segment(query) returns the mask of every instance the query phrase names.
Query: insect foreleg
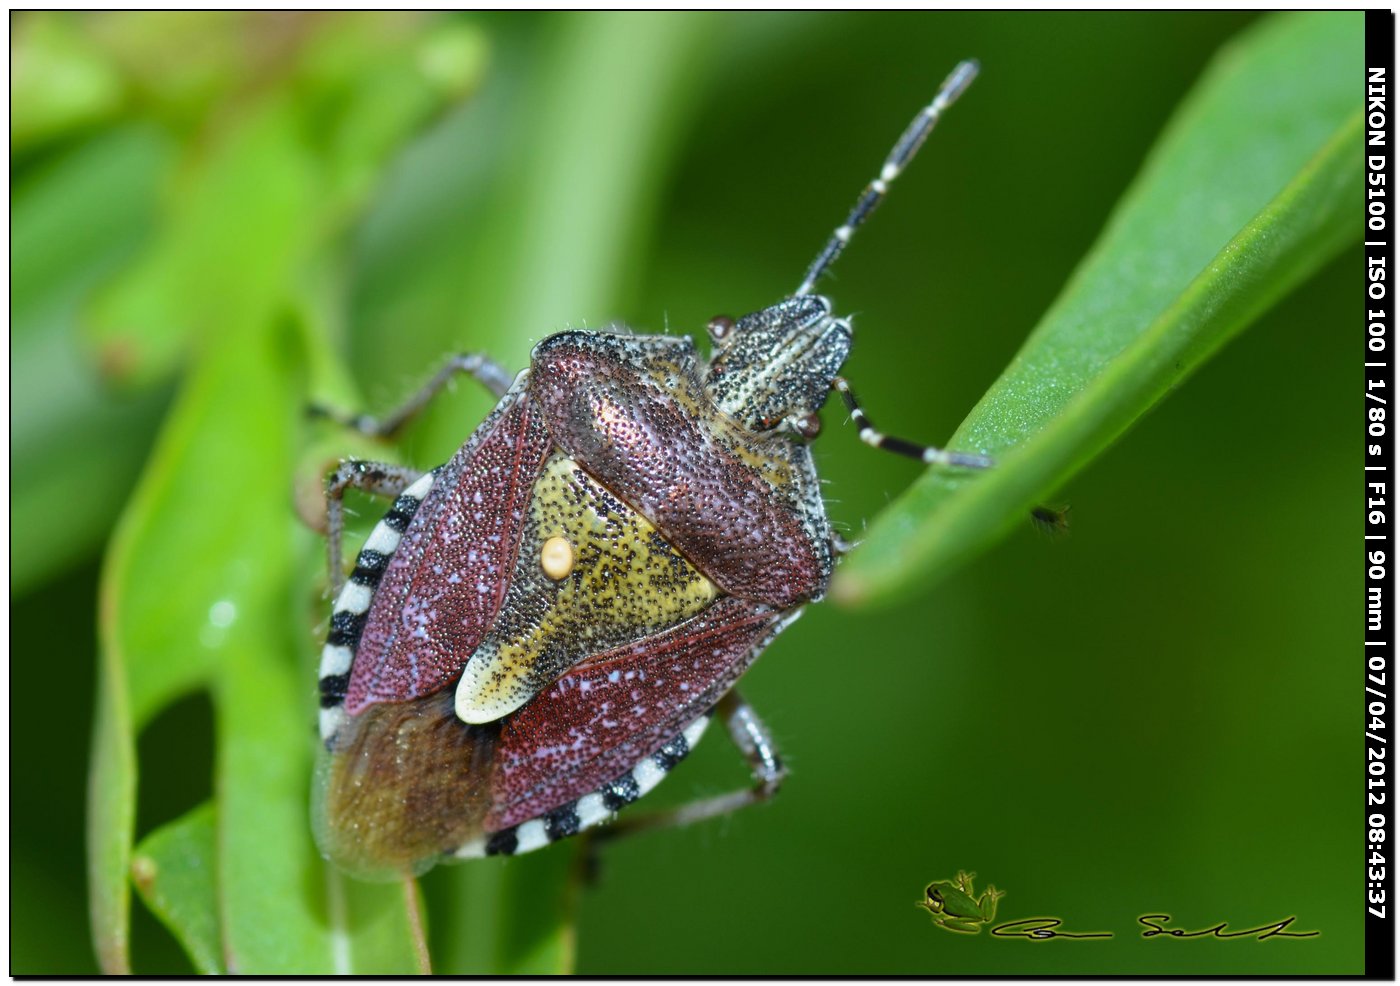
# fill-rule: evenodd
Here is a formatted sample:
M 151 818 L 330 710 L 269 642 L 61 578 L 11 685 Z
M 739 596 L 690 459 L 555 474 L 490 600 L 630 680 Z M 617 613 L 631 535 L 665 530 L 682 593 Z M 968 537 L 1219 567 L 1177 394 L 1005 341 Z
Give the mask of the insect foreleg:
M 995 463 L 991 458 L 975 454 L 951 452 L 886 435 L 874 428 L 845 379 L 838 376 L 832 380 L 832 388 L 840 392 L 852 418 L 857 427 L 860 440 L 873 447 L 919 460 L 925 463 L 978 469 L 994 467 Z M 1031 511 L 1031 517 L 1036 524 L 1051 533 L 1060 533 L 1068 528 L 1067 510 L 1038 506 Z M 838 553 L 846 553 L 838 547 Z
M 847 381 L 839 376 L 832 380 L 832 387 L 840 393 L 858 430 L 860 440 L 873 447 L 919 460 L 925 463 L 968 468 L 988 468 L 994 465 L 993 459 L 977 454 L 952 452 L 886 435 L 875 428 L 859 404 Z
M 472 353 L 454 355 L 413 395 L 400 407 L 384 417 L 351 414 L 314 403 L 309 409 L 311 414 L 329 419 L 372 437 L 389 437 L 395 434 L 422 411 L 443 388 L 459 374 L 467 374 L 480 383 L 498 399 L 504 397 L 511 387 L 514 377 L 510 372 L 487 356 Z

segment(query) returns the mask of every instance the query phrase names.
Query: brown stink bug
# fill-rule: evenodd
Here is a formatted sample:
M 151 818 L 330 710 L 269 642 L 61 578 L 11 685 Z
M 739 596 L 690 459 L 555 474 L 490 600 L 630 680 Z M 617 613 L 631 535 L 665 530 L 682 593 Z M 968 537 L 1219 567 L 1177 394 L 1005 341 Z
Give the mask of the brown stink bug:
M 820 430 L 816 414 L 833 388 L 841 393 L 864 442 L 931 463 L 972 468 L 990 465 L 986 457 L 927 448 L 875 432 L 839 372 L 851 346 L 851 328 L 813 288 L 977 71 L 964 61 L 907 128 L 845 221 L 831 236 L 793 295 L 760 312 L 711 321 L 712 358 L 701 357 L 689 338 L 569 331 L 542 340 L 517 378 L 480 356 L 456 357 L 402 411 L 386 419 L 348 418 L 345 422 L 373 434 L 391 434 L 456 373 L 469 373 L 499 396 L 499 404 L 449 462 L 425 474 L 397 466 L 345 461 L 328 482 L 329 560 L 335 603 L 320 668 L 322 758 L 316 784 L 317 837 L 323 853 L 346 869 L 372 878 L 419 872 L 444 859 L 524 852 L 607 821 L 654 786 L 694 747 L 712 715 L 719 715 L 752 769 L 754 787 L 682 807 L 662 820 L 688 823 L 772 796 L 785 771 L 762 723 L 733 685 L 782 629 L 825 593 L 841 543 L 828 524 L 808 444 Z M 343 493 L 349 486 L 397 499 L 367 539 L 347 580 L 342 567 Z

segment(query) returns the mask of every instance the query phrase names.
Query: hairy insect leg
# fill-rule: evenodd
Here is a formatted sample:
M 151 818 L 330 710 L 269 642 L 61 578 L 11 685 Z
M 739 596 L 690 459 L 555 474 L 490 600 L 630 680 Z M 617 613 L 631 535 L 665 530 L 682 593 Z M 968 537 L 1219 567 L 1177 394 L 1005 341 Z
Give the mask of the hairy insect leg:
M 642 831 L 673 826 L 683 826 L 732 812 L 750 805 L 771 799 L 777 792 L 787 772 L 767 728 L 736 689 L 731 689 L 716 707 L 716 714 L 723 718 L 732 741 L 748 763 L 753 780 L 751 787 L 696 801 L 671 809 L 625 817 L 598 831 L 592 837 L 593 846 Z
M 327 553 L 329 582 L 332 596 L 338 596 L 346 579 L 343 563 L 344 505 L 344 492 L 351 488 L 387 498 L 396 498 L 423 475 L 421 471 L 395 464 L 346 459 L 328 476 L 326 481 L 327 521 Z
M 431 379 L 395 411 L 381 418 L 348 413 L 317 404 L 310 405 L 309 412 L 315 416 L 324 417 L 373 437 L 388 437 L 393 435 L 419 414 L 444 387 L 459 374 L 467 374 L 480 383 L 498 399 L 503 398 L 513 384 L 513 374 L 487 356 L 472 353 L 454 355 L 437 371 Z
M 951 452 L 888 436 L 874 428 L 868 417 L 860 406 L 847 380 L 838 376 L 832 380 L 832 388 L 840 392 L 852 418 L 857 427 L 860 440 L 872 447 L 916 459 L 925 463 L 978 469 L 994 467 L 995 463 L 991 458 L 975 454 Z M 1057 509 L 1038 505 L 1030 511 L 1033 522 L 1048 533 L 1059 534 L 1068 529 L 1068 508 Z
M 872 447 L 891 452 L 931 464 L 969 468 L 988 468 L 994 465 L 993 460 L 985 456 L 969 453 L 952 452 L 886 435 L 875 428 L 861 407 L 847 380 L 839 376 L 832 379 L 832 388 L 840 393 L 858 430 L 859 439 Z

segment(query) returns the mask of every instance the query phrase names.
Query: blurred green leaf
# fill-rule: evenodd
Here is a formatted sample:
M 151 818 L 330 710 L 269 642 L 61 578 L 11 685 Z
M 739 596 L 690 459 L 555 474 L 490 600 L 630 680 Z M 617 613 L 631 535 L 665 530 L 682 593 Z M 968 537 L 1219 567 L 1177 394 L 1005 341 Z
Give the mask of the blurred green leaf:
M 142 384 L 169 375 L 189 341 L 207 337 L 223 325 L 240 322 L 266 307 L 267 299 L 285 288 L 289 270 L 301 261 L 318 232 L 319 214 L 298 201 L 307 193 L 311 168 L 294 107 L 285 100 L 272 100 L 249 110 L 189 165 L 175 189 L 171 214 L 157 242 L 126 272 L 105 290 L 89 316 L 90 335 L 105 371 L 117 380 Z
M 135 816 L 135 746 L 129 702 L 120 664 L 109 658 L 100 663 L 98 677 L 98 696 L 94 712 L 92 755 L 89 767 L 87 846 L 90 924 L 98 960 L 104 974 L 126 974 L 130 972 L 130 902 L 127 881 Z
M 422 24 L 423 14 L 351 14 L 335 20 L 309 50 L 301 73 L 308 80 L 301 105 L 326 175 L 326 192 L 340 212 L 357 209 L 376 183 L 387 157 L 431 116 L 447 104 L 473 92 L 483 79 L 490 47 L 483 32 L 472 23 L 444 20 Z
M 160 185 L 173 160 L 174 143 L 151 126 L 129 124 L 95 135 L 54 160 L 19 173 L 12 190 L 12 222 L 11 301 L 16 333 L 35 334 L 51 331 L 56 312 L 65 313 L 90 286 L 130 252 L 153 227 Z
M 100 950 L 108 970 L 120 970 L 125 948 L 125 875 L 114 868 L 129 851 L 135 778 L 129 752 L 131 737 L 159 706 L 206 680 L 212 680 L 217 714 L 216 793 L 219 805 L 217 875 L 224 954 L 232 972 L 402 971 L 413 968 L 401 897 L 392 887 L 339 892 L 312 844 L 306 814 L 314 708 L 302 661 L 303 638 L 286 630 L 287 598 L 300 598 L 292 545 L 310 539 L 292 525 L 289 485 L 301 410 L 300 386 L 272 296 L 264 311 L 224 326 L 197 366 L 174 412 L 113 546 L 104 579 L 104 682 L 99 697 L 105 710 L 95 742 L 94 797 L 90 811 Z
M 237 315 L 202 359 L 169 418 L 141 482 L 118 527 L 104 569 L 101 607 L 102 671 L 89 820 L 95 904 L 103 909 L 97 926 L 104 967 L 115 972 L 113 958 L 124 952 L 127 920 L 126 873 L 134 822 L 135 770 L 131 748 L 136 733 L 166 703 L 209 680 L 211 673 L 235 660 L 239 645 L 265 653 L 270 661 L 286 651 L 278 623 L 270 620 L 264 597 L 277 591 L 288 550 L 278 469 L 289 462 L 295 399 L 284 358 L 270 349 L 275 297 L 263 296 L 263 310 L 245 315 L 237 306 L 224 310 Z M 238 825 L 222 801 L 222 823 Z
M 506 860 L 473 861 L 450 873 L 450 881 L 437 881 L 443 891 L 433 912 L 439 916 L 433 937 L 438 970 L 458 975 L 559 975 L 574 972 L 577 949 L 575 906 L 581 880 L 579 847 L 566 845 Z
M 146 904 L 179 940 L 200 974 L 219 974 L 225 971 L 221 961 L 215 877 L 215 807 L 207 803 L 149 834 L 138 846 L 132 864 L 133 881 Z
M 247 81 L 249 73 L 258 73 L 264 80 L 277 77 L 279 56 L 283 57 L 299 33 L 300 22 L 296 15 L 284 14 L 258 19 L 246 12 L 212 11 L 127 10 L 89 13 L 82 18 L 84 31 L 119 70 L 140 101 L 141 110 L 179 129 L 197 130 L 207 124 L 209 113 Z
M 212 134 L 196 145 L 173 186 L 163 233 L 131 268 L 104 290 L 89 316 L 89 336 L 107 373 L 117 380 L 140 385 L 170 375 L 190 343 L 210 332 L 212 308 L 249 304 L 277 288 L 303 259 L 308 244 L 323 240 L 360 206 L 394 149 L 447 100 L 462 96 L 475 79 L 486 52 L 480 38 L 464 26 L 448 24 L 414 33 L 419 17 L 384 14 L 345 14 L 308 20 L 303 85 L 273 90 L 268 98 L 218 116 Z M 316 167 L 317 208 L 298 213 L 294 197 L 308 167 Z M 424 50 L 439 52 L 435 60 L 424 64 Z
M 1176 115 L 1096 245 L 1015 359 L 954 436 L 952 447 L 985 451 L 999 458 L 998 467 L 978 476 L 932 469 L 875 521 L 862 547 L 837 574 L 832 596 L 848 602 L 885 601 L 921 589 L 1022 521 L 1025 511 L 1087 464 L 1219 347 L 1358 236 L 1354 207 L 1361 194 L 1362 123 L 1354 92 L 1362 71 L 1361 14 L 1323 13 L 1275 16 L 1223 51 Z
M 313 153 L 304 133 L 305 109 L 280 90 L 241 108 L 201 153 L 178 191 L 171 226 L 134 271 L 111 289 L 93 320 L 111 370 L 142 380 L 168 372 L 186 347 L 193 345 L 196 363 L 114 539 L 103 576 L 101 669 L 90 792 L 89 837 L 94 930 L 104 969 L 121 972 L 129 968 L 127 866 L 131 852 L 136 784 L 133 738 L 157 711 L 192 688 L 211 682 L 217 711 L 218 884 L 225 958 L 239 972 L 405 971 L 416 967 L 401 894 L 381 889 L 345 889 L 314 852 L 306 819 L 310 745 L 307 724 L 314 720 L 301 634 L 287 634 L 284 599 L 298 597 L 292 546 L 308 539 L 292 527 L 291 488 L 303 389 L 286 328 L 301 278 L 349 202 L 326 176 L 333 163 Z M 438 103 L 418 98 L 405 112 L 382 117 L 384 140 L 358 149 L 357 167 L 382 164 L 391 149 L 388 140 Z
M 11 84 L 11 151 L 15 152 L 111 116 L 119 107 L 125 94 L 120 72 L 102 50 L 82 29 L 78 14 L 66 11 L 31 11 L 14 15 Z
M 11 332 L 12 466 L 26 480 L 15 488 L 12 506 L 12 590 L 20 593 L 94 549 L 107 532 L 137 474 L 167 394 L 154 393 L 123 397 L 108 393 L 82 349 L 78 325 L 80 307 L 94 287 L 135 249 L 154 225 L 159 185 L 173 158 L 173 144 L 148 127 L 128 126 L 92 137 L 62 156 L 17 178 L 12 195 Z
M 259 394 L 249 383 L 287 357 L 285 333 L 266 331 L 259 347 L 224 353 L 218 361 L 226 386 L 240 388 L 242 399 L 261 408 L 262 422 L 249 405 L 245 423 L 256 434 L 284 436 L 274 454 L 258 456 L 259 463 L 273 462 L 257 489 L 241 491 L 257 508 L 260 531 L 243 522 L 233 534 L 244 547 L 222 549 L 236 557 L 246 595 L 225 599 L 239 614 L 228 628 L 227 648 L 216 673 L 216 788 L 220 801 L 219 886 L 226 950 L 232 970 L 245 974 L 280 973 L 401 974 L 417 968 L 400 887 L 351 885 L 322 862 L 312 842 L 307 812 L 315 703 L 306 661 L 306 637 L 300 623 L 288 633 L 288 602 L 306 599 L 297 558 L 314 545 L 309 533 L 295 526 L 290 513 L 293 443 L 303 406 L 298 381 L 282 379 L 280 388 Z
M 635 287 L 652 237 L 654 214 L 680 137 L 711 67 L 708 60 L 725 22 L 722 14 L 567 14 L 540 24 L 539 51 L 525 64 L 513 31 L 503 31 L 490 82 L 470 109 L 406 154 L 397 180 L 384 189 L 382 208 L 368 217 L 361 239 L 353 318 L 356 368 L 373 376 L 370 396 L 389 401 L 406 386 L 398 374 L 419 375 L 446 351 L 481 349 L 511 368 L 524 366 L 531 341 L 570 326 L 598 326 L 615 317 Z M 420 443 L 437 455 L 449 455 L 484 414 L 484 400 L 445 414 L 431 414 Z

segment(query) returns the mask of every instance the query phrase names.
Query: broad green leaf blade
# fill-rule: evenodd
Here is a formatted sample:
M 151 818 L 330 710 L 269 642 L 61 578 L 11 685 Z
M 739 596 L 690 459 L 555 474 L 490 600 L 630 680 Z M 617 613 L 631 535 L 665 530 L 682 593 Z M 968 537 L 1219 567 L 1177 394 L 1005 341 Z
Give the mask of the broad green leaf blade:
M 296 540 L 310 540 L 290 516 L 290 480 L 301 408 L 298 376 L 281 337 L 280 324 L 270 307 L 254 325 L 231 324 L 195 366 L 108 566 L 105 658 L 129 676 L 129 687 L 104 687 L 103 700 L 116 724 L 100 726 L 94 776 L 93 831 L 104 835 L 97 886 L 110 905 L 98 932 L 116 958 L 105 965 L 115 970 L 124 954 L 125 885 L 106 870 L 128 852 L 135 771 L 129 756 L 130 738 L 149 714 L 179 692 L 212 677 L 216 710 L 217 878 L 222 954 L 231 972 L 396 972 L 414 968 L 400 894 L 392 887 L 352 893 L 336 915 L 328 914 L 325 869 L 312 844 L 306 813 L 314 708 L 300 656 L 303 640 L 287 631 L 288 601 L 304 598 L 294 562 Z M 151 581 L 165 589 L 158 600 L 144 584 Z M 162 571 L 183 573 L 179 581 L 159 577 Z
M 200 974 L 221 974 L 224 970 L 221 957 L 215 879 L 215 807 L 207 803 L 149 834 L 138 846 L 132 864 L 133 881 L 146 904 L 181 943 Z
M 979 476 L 930 470 L 872 525 L 867 540 L 837 575 L 832 595 L 847 602 L 887 601 L 926 586 L 1021 522 L 1025 511 L 1106 448 L 1162 396 L 1240 330 L 1360 234 L 1355 215 L 1361 192 L 1362 130 L 1354 99 L 1363 68 L 1361 15 L 1348 13 L 1278 15 L 1221 52 L 1175 117 L 1097 244 L 1024 347 L 954 436 L 952 447 L 987 451 L 999 459 L 997 468 Z
M 189 349 L 194 363 L 140 484 L 117 526 L 102 583 L 102 656 L 89 811 L 92 920 L 98 951 L 108 971 L 128 970 L 129 872 L 136 789 L 134 738 L 155 713 L 181 694 L 209 683 L 217 709 L 218 889 L 223 958 L 232 972 L 399 972 L 416 968 L 401 892 L 383 889 L 337 893 L 335 920 L 327 913 L 328 874 L 312 844 L 306 815 L 314 706 L 303 631 L 288 633 L 289 611 L 302 618 L 303 583 L 293 562 L 310 538 L 292 519 L 292 488 L 306 371 L 284 331 L 300 278 L 331 239 L 403 134 L 464 83 L 459 42 L 445 82 L 394 45 L 441 42 L 441 35 L 366 31 L 357 35 L 406 76 L 395 100 L 378 107 L 372 131 L 346 144 L 318 145 L 313 138 L 317 95 L 335 102 L 338 87 L 363 91 L 355 72 L 331 78 L 328 91 L 289 88 L 266 91 L 222 115 L 187 166 L 165 234 L 98 307 L 93 326 L 107 353 L 138 378 L 161 374 Z M 330 181 L 328 171 L 351 175 L 354 181 Z
M 291 568 L 290 484 L 301 401 L 298 382 L 280 337 L 279 313 L 319 226 L 313 166 L 301 150 L 296 117 L 273 103 L 254 115 L 229 142 L 224 172 L 247 168 L 238 178 L 250 190 L 275 189 L 259 209 L 219 194 L 194 209 L 215 216 L 208 227 L 240 231 L 222 246 L 224 272 L 260 269 L 217 304 L 203 305 L 201 332 L 208 340 L 162 434 L 156 452 L 114 538 L 103 579 L 103 674 L 91 810 L 95 926 L 108 969 L 123 967 L 127 918 L 126 861 L 132 835 L 135 770 L 132 737 L 163 705 L 217 673 L 220 890 L 227 962 L 238 971 L 325 971 L 331 968 L 331 946 L 319 900 L 307 900 L 307 888 L 324 880 L 304 819 L 309 763 L 307 724 L 313 721 L 295 645 L 287 636 L 283 601 L 295 588 Z
M 222 345 L 207 349 L 172 411 L 141 482 L 120 523 L 104 568 L 101 610 L 102 668 L 90 814 L 94 906 L 103 901 L 103 919 L 97 923 L 100 953 L 125 951 L 112 940 L 126 937 L 127 859 L 133 834 L 135 789 L 134 736 L 157 711 L 175 698 L 206 682 L 214 669 L 227 665 L 239 645 L 285 655 L 281 615 L 264 598 L 281 586 L 278 574 L 288 552 L 282 478 L 288 468 L 295 400 L 285 363 L 264 331 L 237 316 L 223 325 Z M 274 296 L 265 295 L 260 320 L 271 326 Z M 218 310 L 242 315 L 241 305 Z

